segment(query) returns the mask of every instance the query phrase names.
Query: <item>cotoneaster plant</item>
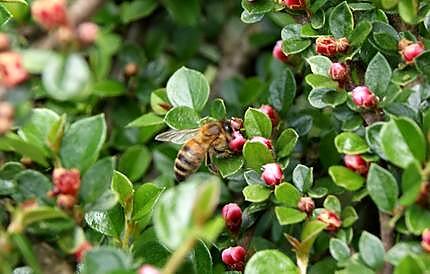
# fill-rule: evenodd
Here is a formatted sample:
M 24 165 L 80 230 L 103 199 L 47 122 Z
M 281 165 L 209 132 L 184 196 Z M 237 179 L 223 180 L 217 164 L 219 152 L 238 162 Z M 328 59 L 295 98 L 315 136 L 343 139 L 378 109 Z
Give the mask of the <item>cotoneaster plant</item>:
M 212 1 L 166 1 L 33 0 L 0 1 L 0 151 L 0 273 L 179 274 L 305 274 L 430 273 L 430 2 L 413 0 L 349 1 L 276 1 L 272 0 Z M 217 140 L 225 142 L 193 145 L 181 148 L 206 123 L 221 121 Z M 174 170 L 198 165 L 199 169 L 181 183 L 176 180 Z M 158 142 L 156 137 L 167 132 L 172 135 L 169 142 Z M 197 164 L 195 153 L 203 157 Z

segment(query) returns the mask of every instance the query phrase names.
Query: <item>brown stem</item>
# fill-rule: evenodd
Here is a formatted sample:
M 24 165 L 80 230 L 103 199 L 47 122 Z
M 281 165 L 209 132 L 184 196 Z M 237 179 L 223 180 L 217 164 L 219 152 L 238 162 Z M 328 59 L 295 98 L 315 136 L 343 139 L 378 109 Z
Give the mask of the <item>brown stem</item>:
M 391 217 L 388 213 L 379 212 L 380 229 L 380 233 L 383 244 L 385 251 L 388 251 L 393 246 L 394 242 L 394 230 L 392 226 L 390 226 L 390 221 Z M 393 269 L 392 265 L 386 262 L 383 269 L 381 270 L 380 274 L 391 274 L 393 270 Z

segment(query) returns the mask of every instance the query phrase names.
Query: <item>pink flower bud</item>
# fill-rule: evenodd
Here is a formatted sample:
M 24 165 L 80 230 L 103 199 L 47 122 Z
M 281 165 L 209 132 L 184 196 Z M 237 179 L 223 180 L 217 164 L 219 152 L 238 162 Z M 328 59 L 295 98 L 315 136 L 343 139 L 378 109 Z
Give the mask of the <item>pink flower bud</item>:
M 423 250 L 429 253 L 430 253 L 430 229 L 428 228 L 423 231 L 422 236 L 421 247 L 422 245 Z
M 352 95 L 352 100 L 354 104 L 358 107 L 365 108 L 371 108 L 376 106 L 378 102 L 377 98 L 367 86 L 359 86 L 355 88 L 354 88 L 351 95 Z
M 147 265 L 143 265 L 140 269 L 139 267 L 138 274 L 160 274 L 160 271 L 156 268 L 150 265 L 146 264 Z
M 338 230 L 341 226 L 342 223 L 340 217 L 335 213 L 331 211 L 324 209 L 319 213 L 319 214 L 317 218 L 320 221 L 326 224 L 327 224 L 326 230 L 330 232 L 334 232 Z
M 337 54 L 337 46 L 338 48 L 337 42 L 333 37 L 329 36 L 321 36 L 316 39 L 316 51 L 319 55 L 320 54 L 327 56 L 333 56 Z
M 241 152 L 246 141 L 246 140 L 243 136 L 239 131 L 234 131 L 232 135 L 232 138 L 229 143 L 229 147 L 231 151 L 236 153 Z
M 241 246 L 237 246 L 235 247 L 231 247 L 227 249 L 224 250 L 221 255 L 222 259 L 223 262 L 232 269 L 238 271 L 243 271 L 245 263 L 246 250 Z
M 289 8 L 290 9 L 304 9 L 306 6 L 306 1 L 304 0 L 283 0 L 283 4 Z
M 18 53 L 12 52 L 4 52 L 0 54 L 0 86 L 4 86 L 8 88 L 11 88 L 23 82 L 28 78 L 28 74 L 27 70 L 23 67 L 22 58 Z
M 0 53 L 1 51 L 5 51 L 9 50 L 10 46 L 10 41 L 8 35 L 4 33 L 0 33 Z
M 64 194 L 59 194 L 57 198 L 57 206 L 64 209 L 72 209 L 73 207 L 76 203 L 76 197 L 72 195 Z
M 270 186 L 274 186 L 280 184 L 284 178 L 283 172 L 280 165 L 276 163 L 271 163 L 263 165 L 263 172 L 261 176 L 261 178 L 266 184 Z
M 301 197 L 299 201 L 297 206 L 300 211 L 304 212 L 309 216 L 311 215 L 315 207 L 315 204 L 312 198 L 310 197 Z
M 68 25 L 67 10 L 67 4 L 65 0 L 37 0 L 32 2 L 31 11 L 33 17 L 36 22 L 43 27 L 49 30 L 56 28 L 60 26 L 64 26 Z
M 419 42 L 420 43 L 414 43 L 407 46 L 403 48 L 402 52 L 401 50 L 401 55 L 404 61 L 408 64 L 410 64 L 414 62 L 415 58 L 422 54 L 425 50 L 423 43 Z
M 235 131 L 238 131 L 243 128 L 243 120 L 241 118 L 233 117 L 230 120 L 230 124 L 231 128 Z
M 274 58 L 284 63 L 288 61 L 288 57 L 282 50 L 282 40 L 278 40 L 280 41 L 277 41 L 273 49 L 272 54 Z
M 271 150 L 272 148 L 272 144 L 271 140 L 260 136 L 256 136 L 254 137 L 249 141 L 252 142 L 258 142 L 264 145 L 269 149 Z
M 222 216 L 229 230 L 233 232 L 238 232 L 240 228 L 242 221 L 242 211 L 240 207 L 237 204 L 233 203 L 229 203 L 224 206 L 222 210 Z
M 344 81 L 346 78 L 348 74 L 348 70 L 346 65 L 341 63 L 333 63 L 330 68 L 329 71 L 330 76 L 333 80 L 340 81 Z
M 63 168 L 56 168 L 53 172 L 53 178 L 54 186 L 53 195 L 61 194 L 73 195 L 75 198 L 78 193 L 80 186 L 80 173 L 78 169 L 73 169 L 67 170 Z
M 86 22 L 78 25 L 77 30 L 77 34 L 78 38 L 82 44 L 87 45 L 94 43 L 97 37 L 97 35 L 99 31 L 99 27 L 94 23 L 90 22 Z
M 88 241 L 84 240 L 86 241 L 82 242 L 74 253 L 75 258 L 77 262 L 82 262 L 83 259 L 85 255 L 85 253 L 93 248 L 91 244 Z
M 344 159 L 345 166 L 355 172 L 360 174 L 361 175 L 366 175 L 368 171 L 369 167 L 369 164 L 359 155 L 346 155 L 345 154 Z
M 270 105 L 262 105 L 259 110 L 264 113 L 270 118 L 272 122 L 272 126 L 275 127 L 278 125 L 279 121 L 279 115 L 277 111 Z

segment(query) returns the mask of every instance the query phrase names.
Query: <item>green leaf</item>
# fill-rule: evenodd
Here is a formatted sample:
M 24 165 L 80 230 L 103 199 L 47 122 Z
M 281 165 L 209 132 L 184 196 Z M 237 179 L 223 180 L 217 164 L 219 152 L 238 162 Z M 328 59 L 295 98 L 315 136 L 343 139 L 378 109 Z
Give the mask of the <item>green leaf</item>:
M 195 202 L 194 208 L 192 213 L 195 224 L 203 224 L 208 221 L 211 216 L 215 210 L 218 204 L 221 191 L 220 181 L 218 178 L 209 181 L 199 187 L 199 192 L 197 198 Z
M 402 175 L 402 183 L 401 185 L 403 194 L 399 201 L 399 203 L 405 206 L 409 206 L 415 203 L 420 192 L 423 179 L 421 172 L 421 169 L 418 163 L 412 162 L 404 171 Z
M 365 231 L 360 235 L 359 246 L 359 250 L 360 258 L 370 267 L 375 270 L 379 269 L 383 266 L 384 262 L 384 253 L 385 253 L 383 245 L 379 238 Z
M 388 171 L 381 167 L 376 164 L 372 163 L 370 167 L 367 179 L 367 188 L 370 196 L 377 206 L 379 210 L 389 213 L 394 209 L 399 192 L 397 183 L 393 175 Z
M 400 242 L 396 244 L 387 252 L 387 253 L 385 257 L 386 261 L 396 266 L 400 263 L 402 259 L 411 254 L 417 254 L 422 252 L 422 249 L 419 243 L 415 242 Z
M 138 127 L 136 128 L 143 127 L 154 126 L 163 125 L 164 123 L 163 118 L 151 112 L 143 115 L 129 123 L 126 127 Z
M 89 168 L 97 159 L 100 151 L 106 139 L 106 126 L 104 114 L 93 116 L 79 120 L 71 125 L 65 132 L 61 145 L 60 156 L 62 163 L 65 168 L 77 168 L 81 170 L 81 172 Z
M 195 25 L 198 21 L 200 14 L 200 5 L 198 0 L 184 0 L 180 2 L 173 0 L 163 0 L 162 2 L 165 6 L 168 11 L 175 21 L 181 24 L 186 25 Z
M 301 222 L 305 219 L 307 215 L 303 212 L 296 209 L 278 206 L 276 207 L 275 208 L 275 213 L 280 225 L 286 225 L 293 224 Z
M 332 61 L 327 57 L 320 55 L 316 55 L 308 58 L 306 60 L 310 67 L 313 74 L 322 75 L 328 77 L 329 77 L 329 71 L 331 67 L 332 63 Z
M 348 37 L 352 31 L 354 27 L 354 20 L 353 15 L 346 1 L 344 1 L 335 7 L 332 11 L 330 15 L 329 20 L 330 31 L 332 35 L 336 38 Z
M 385 10 L 386 9 L 390 9 L 396 6 L 397 5 L 399 0 L 381 0 L 381 3 Z
M 120 204 L 121 204 L 123 208 L 127 208 L 127 206 L 130 202 L 133 197 L 134 189 L 133 190 L 133 185 L 129 179 L 123 174 L 117 171 L 114 171 L 112 179 L 112 189 L 118 196 L 118 200 Z
M 161 88 L 156 90 L 151 93 L 150 100 L 151 107 L 155 114 L 159 115 L 163 115 L 167 113 L 167 112 L 171 107 L 171 106 L 168 100 L 167 93 L 165 88 Z
M 219 98 L 216 98 L 211 104 L 210 112 L 212 117 L 218 120 L 222 120 L 225 119 L 226 115 L 226 108 L 223 99 Z
M 365 140 L 355 133 L 351 132 L 344 132 L 336 136 L 335 141 L 335 145 L 339 153 L 350 154 L 359 154 L 367 152 L 369 148 Z
M 112 273 L 116 270 L 123 270 L 132 269 L 132 258 L 128 254 L 121 250 L 116 248 L 104 246 L 102 247 L 97 247 L 91 250 L 86 253 L 83 262 L 81 272 L 83 274 L 101 274 Z
M 307 74 L 305 78 L 306 83 L 312 87 L 313 88 L 329 88 L 334 89 L 338 88 L 338 82 L 337 82 L 333 80 L 328 77 L 322 75 L 314 74 Z
M 271 121 L 267 115 L 257 109 L 253 108 L 249 108 L 246 112 L 245 114 L 244 121 L 244 127 L 246 131 L 248 138 L 251 138 L 255 136 L 261 136 L 266 138 L 270 138 L 272 131 L 272 125 Z
M 206 244 L 202 241 L 198 241 L 191 254 L 191 260 L 195 269 L 196 273 L 203 274 L 212 274 L 213 272 L 213 266 L 212 257 L 210 252 Z
M 251 14 L 259 14 L 271 12 L 274 7 L 275 6 L 273 1 L 269 0 L 262 0 L 254 2 L 252 0 L 251 2 L 247 0 L 242 0 L 241 4 L 244 9 Z
M 417 18 L 418 13 L 419 1 L 415 0 L 399 0 L 398 7 L 399 14 L 402 19 L 407 23 L 412 24 L 416 24 L 418 20 L 417 21 L 418 17 Z
M 425 273 L 425 269 L 422 265 L 422 263 L 413 256 L 410 255 L 406 257 L 399 263 L 394 272 L 394 274 L 402 274 L 406 273 L 411 274 L 420 274 Z
M 259 14 L 257 13 L 250 13 L 246 10 L 244 10 L 241 14 L 241 19 L 243 23 L 247 24 L 251 24 L 256 23 L 260 21 L 264 18 L 264 13 Z
M 391 79 L 392 71 L 390 66 L 388 62 L 384 56 L 378 52 L 373 58 L 370 62 L 367 68 L 365 75 L 365 83 L 377 96 L 382 97 L 385 95 L 386 91 Z
M 315 240 L 320 233 L 325 229 L 327 225 L 326 224 L 322 222 L 317 220 L 312 220 L 314 221 L 308 221 L 304 226 L 304 227 L 301 232 L 301 238 L 300 251 L 304 254 L 309 254 L 309 252 Z
M 123 173 L 132 181 L 136 181 L 144 175 L 150 165 L 152 156 L 149 150 L 144 146 L 139 145 L 135 145 L 128 148 L 120 158 L 118 164 L 118 170 Z
M 46 160 L 47 156 L 47 152 L 38 146 L 24 140 L 18 136 L 12 133 L 7 133 L 5 137 L 0 137 L 0 144 L 1 144 L 7 147 L 7 150 L 11 150 L 16 152 L 24 156 L 26 156 L 43 166 L 48 166 L 48 162 Z
M 365 137 L 366 141 L 369 145 L 370 148 L 381 157 L 385 159 L 386 159 L 386 157 L 382 149 L 381 138 L 381 137 L 380 133 L 384 124 L 383 122 L 376 122 L 366 128 L 366 133 Z
M 423 53 L 415 59 L 415 63 L 418 70 L 424 75 L 430 75 L 430 51 L 427 51 Z
M 308 48 L 312 43 L 310 40 L 296 39 L 292 39 L 288 40 L 284 40 L 282 43 L 282 50 L 285 54 L 290 55 L 296 54 L 301 52 Z
M 185 106 L 193 109 L 198 112 L 202 110 L 206 103 L 208 99 L 209 95 L 209 84 L 203 74 L 197 71 L 183 67 L 182 67 L 173 74 L 168 81 L 166 89 L 167 95 L 170 102 L 174 107 L 181 106 Z M 181 3 L 182 6 L 185 3 Z
M 145 17 L 149 15 L 154 11 L 157 6 L 157 1 L 155 0 L 147 0 L 145 1 L 135 0 L 131 2 L 124 2 L 121 4 L 120 11 L 121 21 L 125 24 L 126 24 L 139 19 Z
M 345 227 L 349 227 L 353 225 L 359 218 L 357 213 L 354 208 L 355 207 L 350 206 L 346 206 L 342 211 L 342 226 Z
M 42 174 L 34 170 L 25 170 L 15 175 L 15 179 L 17 187 L 17 192 L 14 196 L 14 199 L 22 202 L 26 200 L 31 200 L 29 199 L 36 198 L 40 203 L 46 201 L 48 191 L 52 189 L 52 184 L 48 178 Z
M 343 241 L 335 238 L 331 238 L 330 240 L 329 247 L 330 253 L 334 259 L 336 259 L 338 261 L 343 261 L 349 258 L 350 256 L 350 250 L 347 244 Z
M 252 202 L 256 203 L 265 201 L 266 200 L 270 197 L 271 191 L 270 189 L 262 185 L 258 184 L 253 184 L 245 187 L 242 192 L 246 201 Z
M 357 47 L 362 45 L 366 40 L 366 39 L 371 32 L 372 30 L 372 25 L 370 22 L 366 21 L 360 21 L 351 33 L 349 37 L 350 45 L 354 47 Z
M 425 229 L 430 227 L 430 212 L 427 210 L 415 204 L 406 209 L 405 216 L 406 226 L 408 230 L 412 233 L 416 235 L 420 235 L 423 231 Z
M 341 205 L 339 200 L 336 196 L 332 195 L 328 195 L 324 201 L 323 205 L 324 207 L 325 208 L 338 214 L 340 214 L 341 210 Z
M 382 127 L 381 134 L 382 149 L 388 160 L 399 167 L 406 168 L 411 162 L 416 161 L 422 162 L 425 160 L 426 150 L 426 146 L 425 139 L 422 132 L 415 122 L 414 122 L 408 118 L 401 117 L 397 118 L 392 117 L 392 119 Z
M 77 54 L 72 54 L 63 58 L 56 55 L 50 58 L 42 73 L 42 83 L 49 96 L 57 100 L 63 101 L 83 98 L 88 95 L 88 89 L 90 81 L 90 71 L 88 65 L 83 57 Z
M 299 137 L 299 136 L 295 130 L 291 128 L 288 128 L 283 131 L 278 138 L 276 142 L 276 147 L 277 155 L 280 159 L 281 158 L 289 156 L 294 149 L 296 144 Z
M 347 168 L 343 166 L 331 166 L 329 169 L 329 174 L 332 179 L 336 185 L 338 185 L 350 191 L 354 191 L 360 189 L 363 185 L 365 181 L 363 177 Z
M 235 174 L 242 168 L 244 161 L 242 157 L 230 157 L 228 158 L 215 158 L 213 162 L 214 162 L 220 173 L 223 178 L 226 178 Z
M 110 97 L 122 95 L 125 91 L 126 90 L 125 86 L 121 82 L 113 80 L 101 80 L 103 81 L 99 81 L 92 86 L 92 88 L 94 95 L 102 97 Z
M 124 227 L 124 214 L 120 207 L 121 206 L 116 206 L 111 209 L 107 211 L 91 211 L 86 213 L 84 217 L 86 222 L 91 228 L 100 233 L 107 236 L 112 237 L 119 238 Z
M 337 91 L 336 89 L 330 88 L 313 88 L 308 97 L 308 101 L 313 107 L 321 109 L 327 107 L 333 107 L 333 108 L 344 103 L 347 99 L 347 93 L 344 91 Z
M 269 88 L 269 103 L 279 111 L 286 111 L 292 104 L 295 97 L 296 91 L 296 83 L 293 72 L 289 68 L 285 68 L 279 73 L 275 75 Z
M 30 48 L 31 49 L 27 49 L 20 52 L 23 60 L 23 64 L 26 69 L 31 73 L 37 73 L 37 74 L 41 73 L 46 66 L 49 61 L 50 58 L 55 54 L 53 51 L 44 49 L 40 49 Z
M 253 169 L 256 170 L 260 170 L 262 166 L 262 165 L 273 162 L 274 161 L 272 153 L 264 144 L 257 142 L 248 142 L 250 141 L 246 142 L 243 148 L 243 156 L 245 160 L 248 167 Z
M 297 274 L 299 270 L 292 260 L 284 254 L 277 250 L 262 250 L 264 251 L 259 251 L 253 255 L 247 263 L 245 269 L 244 274 L 261 274 L 274 273 L 293 274 Z
M 0 4 L 0 26 L 2 26 L 8 22 L 12 17 L 12 15 L 5 6 Z
M 275 187 L 275 192 L 274 192 L 276 200 L 283 205 L 289 207 L 297 207 L 299 201 L 301 197 L 301 194 L 298 189 L 291 184 L 287 183 L 283 183 L 278 185 Z
M 101 199 L 103 194 L 107 191 L 111 189 L 111 185 L 114 168 L 114 161 L 112 157 L 108 157 L 98 161 L 83 175 L 80 188 L 80 196 L 86 207 L 89 208 L 95 204 L 98 199 Z
M 294 168 L 292 176 L 294 185 L 302 192 L 306 192 L 309 190 L 313 183 L 313 169 L 312 167 L 310 168 L 306 166 L 299 164 Z
M 156 204 L 163 190 L 154 184 L 152 183 L 145 183 L 138 188 L 135 192 L 133 199 L 133 220 L 137 221 L 148 220 L 151 215 Z

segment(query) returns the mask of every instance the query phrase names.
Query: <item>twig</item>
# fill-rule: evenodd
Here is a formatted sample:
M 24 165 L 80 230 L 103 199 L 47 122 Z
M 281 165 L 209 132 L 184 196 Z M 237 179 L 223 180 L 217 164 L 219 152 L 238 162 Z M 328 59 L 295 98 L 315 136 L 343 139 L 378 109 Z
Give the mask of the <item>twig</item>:
M 194 235 L 191 235 L 172 255 L 165 266 L 162 272 L 162 274 L 174 274 L 179 267 L 180 267 L 184 260 L 184 259 L 193 247 L 196 242 L 196 239 Z
M 394 242 L 394 232 L 393 227 L 390 226 L 390 222 L 391 216 L 388 214 L 381 212 L 379 212 L 380 229 L 380 233 L 383 244 L 385 251 L 388 251 L 393 246 Z M 386 262 L 383 269 L 380 273 L 383 274 L 392 274 L 393 269 L 392 265 Z

